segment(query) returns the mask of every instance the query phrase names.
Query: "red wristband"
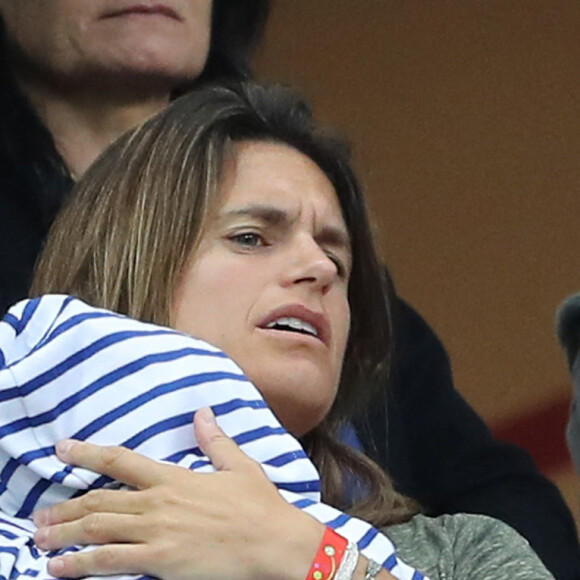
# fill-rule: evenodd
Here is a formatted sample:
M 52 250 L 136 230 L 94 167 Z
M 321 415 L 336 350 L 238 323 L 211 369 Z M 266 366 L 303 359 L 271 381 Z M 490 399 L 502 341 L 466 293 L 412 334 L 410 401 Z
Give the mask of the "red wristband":
M 313 562 L 307 575 L 306 580 L 332 580 L 340 564 L 348 545 L 348 541 L 337 533 L 331 527 L 327 527 Z

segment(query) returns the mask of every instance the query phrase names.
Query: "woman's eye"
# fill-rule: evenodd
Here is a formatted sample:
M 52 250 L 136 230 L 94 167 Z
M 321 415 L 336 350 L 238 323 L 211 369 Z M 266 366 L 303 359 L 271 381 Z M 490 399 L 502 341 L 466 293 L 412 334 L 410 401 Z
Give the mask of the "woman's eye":
M 333 262 L 336 267 L 337 271 L 337 273 L 340 277 L 344 277 L 348 274 L 347 273 L 345 265 L 342 260 L 333 254 L 327 254 L 328 258 Z
M 245 233 L 236 234 L 229 239 L 239 245 L 247 247 L 256 247 L 265 245 L 263 238 L 259 234 L 250 232 L 243 232 Z

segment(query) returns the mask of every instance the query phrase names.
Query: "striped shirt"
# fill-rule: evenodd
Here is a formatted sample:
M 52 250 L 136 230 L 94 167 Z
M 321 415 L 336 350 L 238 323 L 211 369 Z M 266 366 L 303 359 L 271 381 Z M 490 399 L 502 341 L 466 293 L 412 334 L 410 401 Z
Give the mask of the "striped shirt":
M 63 464 L 55 455 L 54 443 L 67 437 L 104 445 L 122 445 L 151 458 L 172 463 L 201 472 L 215 471 L 209 459 L 201 452 L 193 435 L 192 418 L 197 409 L 210 405 L 222 430 L 249 456 L 261 464 L 265 472 L 284 498 L 358 544 L 362 554 L 379 562 L 401 580 L 418 580 L 425 577 L 399 560 L 389 539 L 368 524 L 321 503 L 319 474 L 295 438 L 288 434 L 238 366 L 221 351 L 205 342 L 170 329 L 148 324 L 106 310 L 94 308 L 70 296 L 52 295 L 17 303 L 0 323 L 0 579 L 33 578 L 40 580 L 52 578 L 46 568 L 49 556 L 57 555 L 37 549 L 33 541 L 35 527 L 30 518 L 35 509 L 66 500 L 94 488 L 120 488 L 122 484 L 92 471 Z M 58 553 L 91 549 L 75 546 Z M 116 576 L 129 579 L 136 576 Z

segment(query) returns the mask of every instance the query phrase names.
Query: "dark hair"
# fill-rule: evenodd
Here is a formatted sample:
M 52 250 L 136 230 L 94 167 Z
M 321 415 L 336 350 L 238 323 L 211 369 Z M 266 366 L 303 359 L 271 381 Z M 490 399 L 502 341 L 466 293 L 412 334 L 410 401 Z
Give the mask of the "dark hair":
M 372 395 L 373 385 L 385 382 L 391 327 L 383 269 L 377 258 L 362 194 L 345 142 L 314 121 L 309 106 L 288 88 L 247 83 L 206 87 L 175 100 L 166 110 L 120 139 L 93 164 L 77 185 L 71 200 L 57 219 L 41 258 L 32 293 L 66 292 L 93 304 L 159 324 L 171 325 L 171 306 L 179 277 L 199 241 L 206 217 L 217 197 L 223 162 L 235 142 L 252 140 L 278 142 L 290 145 L 316 162 L 334 186 L 351 239 L 353 264 L 349 287 L 351 327 L 337 398 L 325 420 L 304 438 L 305 445 L 321 471 L 325 501 L 346 509 L 344 477 L 354 474 L 370 492 L 364 503 L 356 506 L 356 514 L 378 525 L 404 519 L 412 513 L 377 466 L 336 442 L 337 429 Z
M 270 0 L 213 0 L 212 17 L 212 32 L 209 56 L 200 80 L 205 81 L 213 81 L 224 78 L 235 79 L 249 78 L 251 72 L 249 62 L 250 56 L 262 39 L 271 4 Z

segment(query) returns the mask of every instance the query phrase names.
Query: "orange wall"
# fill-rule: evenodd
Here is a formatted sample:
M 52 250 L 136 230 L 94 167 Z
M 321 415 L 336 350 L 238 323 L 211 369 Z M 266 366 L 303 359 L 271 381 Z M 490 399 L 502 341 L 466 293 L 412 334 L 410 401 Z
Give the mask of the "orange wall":
M 265 45 L 255 62 L 259 76 L 297 84 L 313 102 L 320 116 L 344 128 L 355 144 L 356 159 L 373 208 L 381 250 L 393 270 L 400 293 L 414 304 L 438 331 L 451 356 L 458 388 L 493 427 L 525 413 L 535 413 L 569 395 L 570 386 L 565 361 L 553 336 L 554 309 L 566 295 L 580 288 L 580 251 L 578 223 L 580 217 L 580 4 L 577 0 L 488 0 L 484 3 L 455 0 L 280 0 L 275 3 Z M 553 475 L 572 502 L 580 493 L 575 476 L 564 466 Z

